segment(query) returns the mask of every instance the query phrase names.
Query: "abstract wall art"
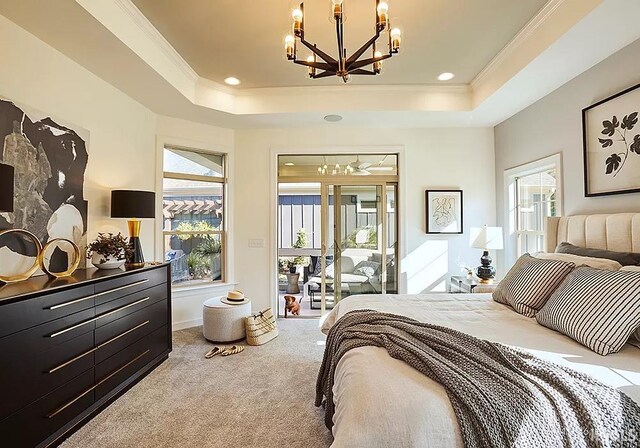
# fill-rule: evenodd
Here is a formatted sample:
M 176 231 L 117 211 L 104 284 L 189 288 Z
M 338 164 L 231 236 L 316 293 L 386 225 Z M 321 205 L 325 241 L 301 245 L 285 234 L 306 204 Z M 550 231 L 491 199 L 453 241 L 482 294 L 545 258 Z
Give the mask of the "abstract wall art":
M 88 203 L 84 196 L 85 176 L 88 160 L 88 131 L 62 122 L 34 109 L 0 98 L 0 162 L 14 166 L 15 172 L 14 212 L 10 213 L 0 213 L 0 229 L 23 229 L 35 234 L 43 244 L 58 237 L 75 242 L 82 254 L 86 252 L 86 240 L 88 213 Z M 0 245 L 0 274 L 9 275 L 16 274 L 33 255 L 30 250 L 25 250 L 23 241 L 4 239 Z M 63 269 L 72 255 L 59 248 L 60 253 L 53 255 Z M 81 268 L 86 266 L 85 256 L 81 258 Z
M 425 194 L 426 210 L 426 233 L 431 234 L 463 234 L 463 194 L 462 190 L 426 190 Z

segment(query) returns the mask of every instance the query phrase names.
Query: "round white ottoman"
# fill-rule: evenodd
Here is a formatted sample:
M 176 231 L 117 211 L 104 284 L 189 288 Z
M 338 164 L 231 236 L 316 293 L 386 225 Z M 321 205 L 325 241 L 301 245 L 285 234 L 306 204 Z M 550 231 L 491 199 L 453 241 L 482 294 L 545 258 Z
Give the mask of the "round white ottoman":
M 245 320 L 251 313 L 251 302 L 236 305 L 232 305 L 221 302 L 221 298 L 213 298 L 204 302 L 203 307 L 203 334 L 206 339 L 213 342 L 225 342 L 241 340 L 246 337 L 245 326 Z

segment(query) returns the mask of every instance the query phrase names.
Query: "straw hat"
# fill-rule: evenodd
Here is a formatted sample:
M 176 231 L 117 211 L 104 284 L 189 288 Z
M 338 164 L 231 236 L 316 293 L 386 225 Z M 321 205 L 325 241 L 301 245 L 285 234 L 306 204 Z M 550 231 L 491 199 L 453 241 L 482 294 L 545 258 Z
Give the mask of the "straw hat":
M 221 301 L 227 304 L 234 305 L 247 304 L 250 300 L 246 298 L 242 292 L 237 290 L 233 290 L 228 292 L 227 297 L 222 298 Z

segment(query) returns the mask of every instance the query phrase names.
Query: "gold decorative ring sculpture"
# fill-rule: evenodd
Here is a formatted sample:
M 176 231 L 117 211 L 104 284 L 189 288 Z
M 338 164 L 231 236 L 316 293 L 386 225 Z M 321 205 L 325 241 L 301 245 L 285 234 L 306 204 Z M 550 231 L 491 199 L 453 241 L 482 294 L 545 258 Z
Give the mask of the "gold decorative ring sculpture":
M 58 278 L 70 276 L 78 267 L 81 260 L 81 256 L 79 248 L 73 241 L 62 238 L 56 238 L 47 242 L 39 253 L 38 260 L 39 265 L 43 272 L 44 272 L 51 277 Z M 59 242 L 66 242 L 70 244 L 73 249 L 74 254 L 74 258 L 68 269 L 62 272 L 51 272 L 45 264 L 44 258 L 48 248 Z
M 4 276 L 0 275 L 0 282 L 9 283 L 13 283 L 26 280 L 32 276 L 37 271 L 40 266 L 40 258 L 42 251 L 42 245 L 37 236 L 30 232 L 22 229 L 7 229 L 9 230 L 0 231 L 0 237 L 10 234 L 17 234 L 25 236 L 35 244 L 37 252 L 33 265 L 26 271 L 20 274 L 9 276 Z

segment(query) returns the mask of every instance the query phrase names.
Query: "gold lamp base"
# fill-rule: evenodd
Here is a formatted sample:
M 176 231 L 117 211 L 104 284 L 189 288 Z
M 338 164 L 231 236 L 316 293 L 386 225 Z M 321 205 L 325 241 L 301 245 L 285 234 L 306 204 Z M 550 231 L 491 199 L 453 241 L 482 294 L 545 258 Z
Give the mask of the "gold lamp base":
M 128 221 L 129 239 L 131 251 L 130 255 L 127 257 L 127 261 L 125 264 L 125 268 L 130 269 L 134 269 L 144 267 L 145 263 L 143 253 L 142 246 L 139 239 L 141 228 L 141 219 L 130 219 Z

